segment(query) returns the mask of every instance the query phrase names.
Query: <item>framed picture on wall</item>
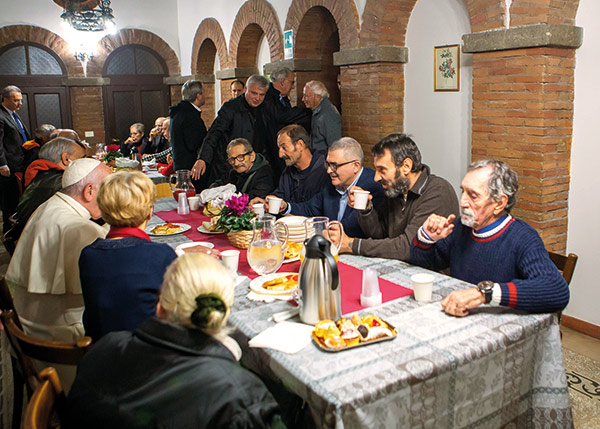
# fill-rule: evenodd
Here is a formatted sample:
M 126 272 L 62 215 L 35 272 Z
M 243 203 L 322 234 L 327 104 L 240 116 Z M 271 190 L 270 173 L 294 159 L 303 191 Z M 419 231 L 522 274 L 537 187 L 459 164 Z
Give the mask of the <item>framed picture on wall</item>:
M 452 45 L 438 46 L 434 47 L 434 91 L 459 91 L 460 87 L 460 45 Z

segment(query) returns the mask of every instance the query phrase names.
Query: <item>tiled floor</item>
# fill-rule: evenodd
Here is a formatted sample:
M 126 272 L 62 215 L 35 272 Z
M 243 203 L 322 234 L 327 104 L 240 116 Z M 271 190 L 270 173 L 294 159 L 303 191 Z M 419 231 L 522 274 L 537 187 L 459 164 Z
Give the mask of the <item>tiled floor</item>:
M 588 336 L 568 328 L 562 327 L 563 336 L 562 340 L 564 357 L 575 428 L 580 429 L 600 429 L 600 340 Z

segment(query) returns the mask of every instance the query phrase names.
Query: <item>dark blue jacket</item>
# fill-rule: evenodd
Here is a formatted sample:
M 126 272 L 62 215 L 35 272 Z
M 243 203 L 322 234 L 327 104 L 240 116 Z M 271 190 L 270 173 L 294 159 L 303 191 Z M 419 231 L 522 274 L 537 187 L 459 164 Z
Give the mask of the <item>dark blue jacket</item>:
M 337 219 L 341 195 L 329 181 L 328 185 L 308 201 L 303 203 L 291 203 L 291 214 L 311 217 L 314 216 L 325 216 L 332 220 Z M 371 169 L 364 167 L 362 172 L 356 185 L 370 192 L 373 196 L 373 203 L 376 209 L 383 200 L 384 194 L 383 189 L 379 183 L 374 181 L 374 176 L 375 172 Z M 365 235 L 359 225 L 358 220 L 357 211 L 347 205 L 341 222 L 345 233 L 351 237 L 365 238 Z
M 174 251 L 169 245 L 134 237 L 127 237 L 113 240 L 99 239 L 83 249 L 79 262 L 81 285 L 85 308 L 83 315 L 83 322 L 86 335 L 91 337 L 95 342 L 109 332 L 126 330 L 133 331 L 147 318 L 155 315 L 159 292 L 167 266 L 177 257 Z

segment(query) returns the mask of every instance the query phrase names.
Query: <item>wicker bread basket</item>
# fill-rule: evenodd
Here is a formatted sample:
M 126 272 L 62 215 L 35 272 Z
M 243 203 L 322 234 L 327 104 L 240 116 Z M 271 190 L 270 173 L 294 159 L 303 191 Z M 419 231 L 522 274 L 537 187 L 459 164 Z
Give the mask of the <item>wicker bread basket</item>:
M 253 235 L 253 231 L 249 230 L 245 230 L 237 232 L 230 232 L 226 234 L 231 244 L 235 247 L 241 249 L 248 249 L 249 245 L 252 240 Z

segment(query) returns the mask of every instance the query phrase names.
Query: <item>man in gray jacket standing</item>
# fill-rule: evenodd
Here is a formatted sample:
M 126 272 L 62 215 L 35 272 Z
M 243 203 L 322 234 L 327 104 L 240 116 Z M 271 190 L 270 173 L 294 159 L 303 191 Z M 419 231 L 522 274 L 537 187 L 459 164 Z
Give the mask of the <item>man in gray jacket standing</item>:
M 409 261 L 411 243 L 419 228 L 431 213 L 459 214 L 457 195 L 448 181 L 430 173 L 429 167 L 421 163 L 421 154 L 415 142 L 409 137 L 403 134 L 391 134 L 383 139 L 372 148 L 376 172 L 374 178 L 384 188 L 385 196 L 383 203 L 376 209 L 372 206 L 370 194 L 366 209 L 358 212 L 359 225 L 368 238 L 361 239 L 344 236 L 340 252 L 350 253 L 367 256 L 390 258 Z M 353 187 L 348 198 L 348 205 L 354 207 L 354 191 L 361 188 Z
M 339 113 L 329 100 L 329 92 L 322 82 L 313 80 L 308 82 L 304 87 L 302 100 L 307 107 L 312 109 L 311 142 L 311 149 L 314 154 L 323 154 L 326 156 L 328 149 L 333 142 L 341 138 L 341 117 Z

